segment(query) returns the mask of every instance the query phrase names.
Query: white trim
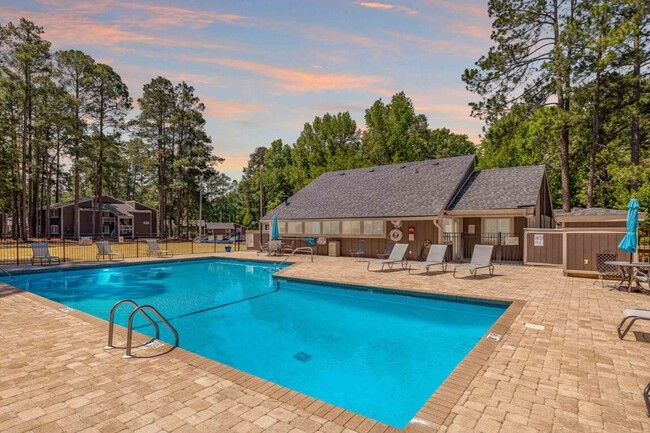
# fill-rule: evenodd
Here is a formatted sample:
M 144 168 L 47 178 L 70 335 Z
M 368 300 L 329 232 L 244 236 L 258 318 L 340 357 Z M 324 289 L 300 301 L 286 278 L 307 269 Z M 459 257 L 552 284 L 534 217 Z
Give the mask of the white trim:
M 534 207 L 529 208 L 513 209 L 500 209 L 478 210 L 453 210 L 444 212 L 445 216 L 449 216 L 460 217 L 464 216 L 469 217 L 505 217 L 509 216 L 514 217 L 534 215 Z

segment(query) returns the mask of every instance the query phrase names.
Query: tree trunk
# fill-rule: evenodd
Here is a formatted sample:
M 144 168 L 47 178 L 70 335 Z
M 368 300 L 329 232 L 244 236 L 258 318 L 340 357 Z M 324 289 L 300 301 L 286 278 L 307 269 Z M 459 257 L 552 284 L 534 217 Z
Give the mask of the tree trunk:
M 633 113 L 631 121 L 631 161 L 633 166 L 638 166 L 640 163 L 640 123 L 639 112 L 641 97 L 641 69 L 642 55 L 640 47 L 640 23 L 637 23 L 634 30 L 633 53 L 634 51 L 632 78 L 633 76 L 632 103 Z M 637 191 L 639 187 L 637 179 L 634 179 L 630 186 L 631 191 Z
M 589 155 L 589 166 L 587 192 L 587 208 L 592 208 L 594 205 L 594 190 L 595 168 L 595 156 L 596 152 L 599 147 L 600 135 L 600 88 L 601 74 L 598 70 L 595 79 L 594 100 L 594 104 L 592 120 L 592 126 Z
M 21 198 L 21 213 L 20 217 L 21 223 L 21 230 L 20 237 L 26 241 L 28 237 L 27 228 L 27 216 L 26 212 L 27 208 L 27 190 L 28 186 L 27 177 L 27 168 L 29 125 L 29 111 L 28 109 L 31 90 L 30 79 L 30 75 L 26 72 L 25 77 L 26 86 L 25 89 L 25 95 L 23 101 L 23 116 L 21 157 L 22 155 L 21 168 L 22 171 L 21 176 L 22 189 Z

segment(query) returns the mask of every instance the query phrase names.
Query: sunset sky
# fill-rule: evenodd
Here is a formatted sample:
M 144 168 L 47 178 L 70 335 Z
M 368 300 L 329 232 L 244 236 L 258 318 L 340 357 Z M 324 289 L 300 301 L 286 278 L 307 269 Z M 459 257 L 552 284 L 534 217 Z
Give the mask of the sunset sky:
M 386 100 L 402 89 L 413 101 L 417 111 L 426 115 L 432 128 L 446 127 L 477 142 L 483 122 L 470 117 L 467 103 L 474 98 L 465 89 L 460 77 L 489 47 L 490 21 L 487 15 L 487 0 L 406 0 L 401 3 L 343 0 L 250 0 L 129 2 L 108 0 L 71 1 L 67 0 L 3 0 L 0 6 L 0 22 L 17 21 L 24 16 L 45 28 L 45 38 L 53 43 L 53 50 L 78 49 L 111 66 L 124 78 L 134 98 L 141 96 L 143 84 L 159 74 L 177 82 L 183 79 L 192 85 L 206 106 L 207 129 L 212 138 L 216 154 L 227 159 L 220 170 L 237 180 L 251 150 L 278 138 L 293 144 L 305 123 L 327 112 L 349 111 L 360 127 L 364 129 L 363 112 L 379 97 Z

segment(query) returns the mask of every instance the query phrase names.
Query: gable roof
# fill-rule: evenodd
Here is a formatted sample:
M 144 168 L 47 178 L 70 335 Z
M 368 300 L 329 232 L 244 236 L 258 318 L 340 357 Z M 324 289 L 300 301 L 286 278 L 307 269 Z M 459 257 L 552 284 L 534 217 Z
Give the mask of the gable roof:
M 527 208 L 536 206 L 545 173 L 545 165 L 516 167 L 476 171 L 470 177 L 450 206 L 448 210 L 489 210 Z
M 565 213 L 560 209 L 555 209 L 554 212 L 556 217 L 562 216 L 563 217 L 593 216 L 622 216 L 626 219 L 628 211 L 619 209 L 599 208 L 574 208 L 569 212 Z
M 262 218 L 267 221 L 275 214 L 280 220 L 305 219 L 376 218 L 435 216 L 445 209 L 448 204 L 473 168 L 475 159 L 472 155 L 389 165 L 324 173 Z

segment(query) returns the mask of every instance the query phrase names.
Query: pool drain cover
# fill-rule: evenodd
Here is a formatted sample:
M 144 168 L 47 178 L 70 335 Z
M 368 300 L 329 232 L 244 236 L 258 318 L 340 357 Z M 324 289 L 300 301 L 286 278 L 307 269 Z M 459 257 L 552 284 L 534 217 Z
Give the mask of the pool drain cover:
M 304 352 L 297 352 L 293 357 L 297 360 L 301 362 L 305 363 L 311 360 L 312 356 Z

